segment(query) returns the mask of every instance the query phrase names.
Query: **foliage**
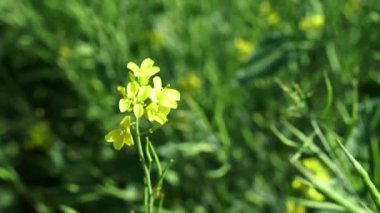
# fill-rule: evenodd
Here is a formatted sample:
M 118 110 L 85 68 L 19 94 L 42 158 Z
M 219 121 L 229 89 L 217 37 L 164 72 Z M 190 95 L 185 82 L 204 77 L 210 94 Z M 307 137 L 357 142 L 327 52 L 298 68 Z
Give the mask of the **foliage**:
M 135 149 L 125 146 L 118 153 L 104 143 L 104 134 L 117 126 L 122 118 L 117 108 L 119 90 L 114 85 L 125 85 L 127 78 L 125 71 L 127 63 L 151 57 L 160 65 L 162 78 L 182 93 L 178 109 L 170 114 L 166 125 L 156 131 L 150 136 L 164 165 L 174 162 L 165 175 L 165 198 L 164 209 L 168 212 L 266 212 L 348 211 L 377 211 L 376 189 L 380 187 L 380 103 L 379 99 L 380 83 L 380 7 L 377 0 L 291 1 L 184 1 L 179 0 L 125 1 L 118 0 L 100 1 L 70 0 L 63 1 L 3 0 L 0 4 L 0 143 L 0 212 L 94 212 L 104 209 L 110 212 L 138 210 L 142 204 L 144 187 L 141 181 L 145 177 L 138 161 L 139 154 Z M 123 109 L 130 110 L 128 101 L 144 102 L 123 96 Z M 140 123 L 143 129 L 152 128 L 147 120 Z M 166 122 L 162 116 L 151 120 Z M 141 107 L 136 107 L 137 116 L 141 114 Z

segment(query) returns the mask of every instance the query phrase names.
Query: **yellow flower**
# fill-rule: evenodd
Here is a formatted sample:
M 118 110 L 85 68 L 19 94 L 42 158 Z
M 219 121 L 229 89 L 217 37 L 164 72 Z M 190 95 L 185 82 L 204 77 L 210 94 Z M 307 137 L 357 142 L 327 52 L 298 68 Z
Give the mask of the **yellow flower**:
M 306 158 L 302 160 L 302 162 L 306 168 L 310 171 L 315 175 L 317 179 L 325 183 L 327 183 L 330 181 L 330 177 L 327 171 L 323 166 L 318 159 L 314 158 Z
M 330 176 L 326 170 L 317 158 L 306 158 L 302 160 L 303 165 L 312 173 L 313 173 L 318 180 L 323 182 L 327 184 L 330 180 Z M 324 195 L 317 190 L 317 189 L 302 182 L 302 181 L 299 177 L 295 177 L 297 178 L 294 178 L 291 184 L 293 189 L 295 189 L 303 193 L 303 195 L 307 197 L 312 200 L 318 201 L 322 201 L 325 199 Z
M 178 80 L 180 85 L 183 90 L 192 91 L 194 91 L 200 88 L 202 83 L 200 78 L 194 73 L 189 73 L 183 76 Z
M 124 92 L 124 98 L 120 99 L 119 102 L 119 108 L 120 112 L 129 112 L 133 110 L 134 113 L 137 118 L 140 118 L 144 113 L 144 101 L 148 98 L 151 88 L 152 90 L 151 86 L 141 86 L 136 82 L 129 82 L 127 86 L 126 92 Z M 121 90 L 123 90 L 122 87 Z
M 167 115 L 169 114 L 170 110 L 170 108 L 159 105 L 156 103 L 152 102 L 152 103 L 148 105 L 146 109 L 147 115 L 148 120 L 152 122 L 153 121 L 155 121 L 161 124 L 162 125 L 167 122 Z
M 120 122 L 120 126 L 121 126 L 119 129 L 113 130 L 106 135 L 105 138 L 107 142 L 112 143 L 113 143 L 113 145 L 116 150 L 120 150 L 124 145 L 131 146 L 134 144 L 134 143 L 130 128 L 131 122 L 131 117 L 129 116 L 125 116 L 123 120 Z
M 234 40 L 234 44 L 235 48 L 237 51 L 239 60 L 241 61 L 245 61 L 249 56 L 253 50 L 254 48 L 254 44 L 242 38 L 235 38 Z
M 149 96 L 152 102 L 157 103 L 166 107 L 175 109 L 176 107 L 177 109 L 177 103 L 180 99 L 180 94 L 177 90 L 169 88 L 162 88 L 162 81 L 160 77 L 157 76 L 153 78 L 153 83 L 154 87 L 150 92 Z
M 292 188 L 295 189 L 300 190 L 305 187 L 305 186 L 304 182 L 303 184 L 299 177 L 295 177 L 297 178 L 294 178 L 291 184 Z
M 145 58 L 147 59 L 144 59 L 140 66 L 140 67 L 136 64 L 132 62 L 130 62 L 127 64 L 127 68 L 131 70 L 133 74 L 133 76 L 137 78 L 139 83 L 142 85 L 147 85 L 149 82 L 149 78 L 151 77 L 160 71 L 160 68 L 157 66 L 152 66 L 154 65 L 154 61 L 151 59 L 149 58 Z
M 156 121 L 162 125 L 167 121 L 167 117 L 171 109 L 175 109 L 178 105 L 177 103 L 180 99 L 180 92 L 174 89 L 163 87 L 161 78 L 157 76 L 153 78 L 153 87 L 149 85 L 151 77 L 160 71 L 160 67 L 154 66 L 154 61 L 148 58 L 141 63 L 140 67 L 132 62 L 128 63 L 126 67 L 130 70 L 129 77 L 129 82 L 126 87 L 121 86 L 117 86 L 117 91 L 122 97 L 119 101 L 119 108 L 120 112 L 133 112 L 136 121 L 145 115 L 150 122 Z M 125 145 L 132 146 L 134 143 L 130 128 L 131 124 L 131 116 L 128 115 L 124 117 L 120 124 L 120 128 L 109 132 L 105 137 L 107 142 L 113 143 L 115 149 L 120 150 Z
M 43 121 L 41 122 L 35 123 L 29 130 L 28 128 L 26 140 L 24 144 L 24 148 L 28 150 L 39 149 L 46 149 L 50 147 L 51 143 L 51 130 L 49 124 L 49 123 Z
M 68 58 L 71 54 L 71 50 L 66 46 L 61 46 L 59 49 L 59 55 L 63 58 Z
M 267 14 L 267 21 L 270 25 L 275 26 L 279 25 L 281 22 L 281 20 L 279 14 L 275 11 L 273 11 Z
M 177 90 L 169 88 L 162 88 L 162 81 L 160 77 L 157 76 L 153 78 L 153 82 L 154 88 L 150 90 L 150 95 L 149 95 L 151 102 L 146 109 L 147 113 L 147 117 L 149 121 L 155 121 L 161 124 L 164 124 L 167 120 L 167 118 L 166 118 L 170 111 L 170 109 L 174 109 L 177 108 L 177 101 L 181 100 L 180 99 L 180 94 Z
M 323 194 L 322 194 L 317 190 L 313 187 L 312 187 L 308 188 L 308 189 L 306 193 L 308 197 L 312 200 L 319 201 L 323 201 L 325 198 Z
M 266 19 L 269 25 L 274 26 L 276 26 L 280 24 L 281 23 L 281 19 L 277 11 L 273 10 L 269 2 L 267 1 L 265 1 L 260 4 L 260 9 L 261 13 L 263 13 L 266 17 Z
M 288 200 L 287 199 L 286 204 L 287 213 L 307 213 L 307 209 L 303 206 L 297 203 L 292 200 Z
M 321 14 L 314 14 L 309 16 L 308 16 L 303 19 L 299 24 L 299 29 L 304 30 L 302 31 L 306 31 L 317 30 L 323 28 L 325 24 L 325 17 Z

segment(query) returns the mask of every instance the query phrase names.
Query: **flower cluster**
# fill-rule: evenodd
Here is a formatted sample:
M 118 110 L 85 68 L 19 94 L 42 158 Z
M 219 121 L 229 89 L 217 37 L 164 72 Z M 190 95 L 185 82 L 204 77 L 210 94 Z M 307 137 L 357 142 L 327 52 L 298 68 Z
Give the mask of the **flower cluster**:
M 120 112 L 133 112 L 135 119 L 139 119 L 144 116 L 151 122 L 156 122 L 162 125 L 167 122 L 167 117 L 171 110 L 177 108 L 177 103 L 180 99 L 180 92 L 174 89 L 162 86 L 162 81 L 159 76 L 152 77 L 156 74 L 160 71 L 159 67 L 154 65 L 154 61 L 149 58 L 142 61 L 140 66 L 132 62 L 128 63 L 126 67 L 130 70 L 129 77 L 129 82 L 126 87 L 118 86 L 117 90 L 118 90 L 122 97 L 119 101 L 119 108 Z M 130 115 L 126 115 L 120 123 L 120 128 L 112 131 L 106 135 L 106 142 L 113 142 L 114 148 L 120 150 L 124 145 L 131 146 L 134 144 L 130 128 L 132 118 Z M 154 85 L 150 85 L 150 81 L 151 77 Z

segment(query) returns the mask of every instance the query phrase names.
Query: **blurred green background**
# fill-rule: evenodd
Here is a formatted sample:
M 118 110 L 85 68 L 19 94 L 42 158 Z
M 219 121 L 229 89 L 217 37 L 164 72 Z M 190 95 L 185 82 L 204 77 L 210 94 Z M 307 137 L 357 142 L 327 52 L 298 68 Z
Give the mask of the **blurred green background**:
M 311 132 L 310 119 L 317 120 L 325 131 L 342 137 L 353 153 L 368 170 L 376 185 L 380 185 L 379 135 L 380 129 L 380 6 L 379 0 L 333 0 L 249 1 L 121 0 L 48 0 L 1 0 L 0 5 L 0 212 L 122 212 L 139 211 L 142 201 L 143 175 L 135 148 L 131 147 L 116 152 L 104 139 L 104 135 L 117 125 L 121 115 L 118 111 L 116 86 L 125 84 L 127 80 L 126 64 L 131 61 L 139 63 L 146 57 L 152 58 L 160 68 L 163 81 L 182 92 L 179 108 L 170 114 L 169 123 L 154 133 L 151 137 L 164 164 L 174 158 L 174 163 L 166 177 L 164 209 L 168 212 L 317 212 L 305 207 L 293 208 L 289 201 L 290 196 L 304 196 L 293 188 L 291 182 L 298 173 L 289 162 L 290 156 L 296 151 L 280 142 L 273 130 L 287 134 L 284 122 L 290 122 L 303 132 Z M 359 183 L 355 188 L 364 200 L 369 197 Z

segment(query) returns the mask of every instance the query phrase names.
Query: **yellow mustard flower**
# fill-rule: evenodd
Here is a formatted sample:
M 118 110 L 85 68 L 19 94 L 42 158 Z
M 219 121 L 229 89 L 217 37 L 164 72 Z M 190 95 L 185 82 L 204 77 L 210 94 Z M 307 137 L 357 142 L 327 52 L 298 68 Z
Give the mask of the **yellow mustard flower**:
M 269 25 L 274 26 L 276 26 L 280 24 L 281 23 L 281 19 L 279 14 L 277 14 L 279 13 L 275 11 L 271 11 L 271 12 L 267 14 L 267 23 L 268 21 Z
M 286 204 L 287 213 L 307 213 L 307 210 L 305 206 L 299 204 L 292 200 L 288 200 L 287 199 Z
M 302 160 L 302 164 L 320 181 L 326 183 L 326 184 L 330 182 L 330 177 L 327 170 L 324 168 L 320 161 L 316 158 L 306 158 Z M 297 178 L 294 178 L 291 184 L 293 189 L 295 189 L 303 193 L 303 195 L 312 200 L 319 201 L 323 201 L 326 197 L 315 188 L 304 183 L 302 181 L 299 177 L 295 177 Z
M 131 82 L 127 84 L 127 87 L 126 92 L 124 92 L 125 96 L 125 97 L 119 100 L 119 108 L 120 112 L 129 112 L 133 110 L 134 113 L 137 118 L 140 118 L 144 113 L 144 101 L 148 98 L 151 88 L 152 90 L 151 86 L 141 86 L 136 82 Z
M 112 143 L 113 143 L 113 145 L 116 150 L 120 150 L 124 145 L 131 146 L 135 143 L 134 142 L 131 132 L 130 128 L 131 124 L 131 117 L 126 115 L 120 123 L 120 127 L 121 126 L 119 129 L 113 130 L 106 135 L 105 138 L 107 142 Z
M 177 103 L 180 99 L 180 92 L 174 89 L 166 87 L 162 87 L 162 79 L 158 76 L 153 77 L 153 87 L 149 85 L 151 76 L 152 77 L 160 71 L 160 67 L 154 66 L 154 61 L 148 57 L 139 66 L 132 62 L 128 63 L 126 67 L 130 70 L 129 77 L 129 82 L 126 87 L 121 86 L 117 86 L 117 91 L 122 97 L 119 101 L 119 109 L 122 113 L 126 112 L 128 113 L 133 112 L 136 122 L 145 115 L 148 120 L 152 122 L 155 121 L 162 125 L 167 121 L 167 117 L 171 109 L 175 109 L 178 105 Z M 127 115 L 120 123 L 120 128 L 109 132 L 105 137 L 107 142 L 113 143 L 115 149 L 120 150 L 125 145 L 130 146 L 134 144 L 133 138 L 130 130 L 132 116 Z
M 235 48 L 237 51 L 238 57 L 240 61 L 244 61 L 248 59 L 249 56 L 254 49 L 254 44 L 251 42 L 242 38 L 239 37 L 234 39 L 234 44 Z
M 322 201 L 326 199 L 325 198 L 323 194 L 322 194 L 317 190 L 313 187 L 309 187 L 306 193 L 307 197 L 311 199 L 312 200 L 318 201 Z
M 133 74 L 133 76 L 137 78 L 139 83 L 142 85 L 146 85 L 149 83 L 149 79 L 154 75 L 160 71 L 160 68 L 157 66 L 152 66 L 154 65 L 154 61 L 152 59 L 148 58 L 147 58 L 145 59 L 144 59 L 140 66 L 140 67 L 136 64 L 132 62 L 130 62 L 127 64 L 127 68 L 131 70 Z
M 260 9 L 261 13 L 265 15 L 266 19 L 268 24 L 272 26 L 276 26 L 280 24 L 281 23 L 281 19 L 279 14 L 276 10 L 272 9 L 272 8 L 269 2 L 267 1 L 265 1 L 260 4 Z
M 202 83 L 202 82 L 199 76 L 194 73 L 189 73 L 183 76 L 178 80 L 180 85 L 183 91 L 184 90 L 189 91 L 189 92 L 194 91 L 200 88 Z
M 323 14 L 315 14 L 305 17 L 304 19 L 299 22 L 299 29 L 303 30 L 304 31 L 308 31 L 317 30 L 323 28 L 325 24 L 325 18 Z
M 150 96 L 151 102 L 148 106 L 146 110 L 147 110 L 147 117 L 149 121 L 155 121 L 161 124 L 164 124 L 167 120 L 167 118 L 166 118 L 170 111 L 170 109 L 174 109 L 177 108 L 177 103 L 180 99 L 180 94 L 177 90 L 169 88 L 162 88 L 162 81 L 160 77 L 157 76 L 153 78 L 153 83 L 154 87 L 150 92 Z
M 71 54 L 71 50 L 66 46 L 61 46 L 59 49 L 59 53 L 60 57 L 64 58 L 68 58 Z
M 316 158 L 306 158 L 302 160 L 303 165 L 316 176 L 317 179 L 325 183 L 327 183 L 330 181 L 330 177 L 327 170 L 324 168 L 320 161 Z
M 294 178 L 291 184 L 292 188 L 295 189 L 300 190 L 304 188 L 305 186 L 304 182 L 303 184 L 299 177 L 295 177 L 297 178 Z

